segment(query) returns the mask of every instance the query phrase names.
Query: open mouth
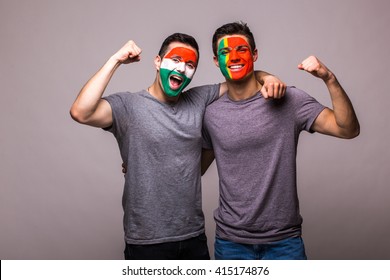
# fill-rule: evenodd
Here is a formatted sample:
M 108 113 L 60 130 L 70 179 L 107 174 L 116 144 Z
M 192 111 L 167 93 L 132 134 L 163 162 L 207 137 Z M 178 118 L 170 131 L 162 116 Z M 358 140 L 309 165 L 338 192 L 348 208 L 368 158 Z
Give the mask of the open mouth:
M 183 78 L 179 76 L 175 75 L 171 75 L 169 78 L 170 84 L 171 89 L 175 90 L 179 89 L 183 82 Z

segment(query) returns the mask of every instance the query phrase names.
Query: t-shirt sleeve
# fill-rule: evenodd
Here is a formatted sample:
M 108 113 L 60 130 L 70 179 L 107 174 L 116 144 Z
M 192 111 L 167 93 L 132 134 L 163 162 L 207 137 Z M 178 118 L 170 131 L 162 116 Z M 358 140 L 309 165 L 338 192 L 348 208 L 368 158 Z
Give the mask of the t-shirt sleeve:
M 112 114 L 113 122 L 111 126 L 103 129 L 114 134 L 115 135 L 122 133 L 124 124 L 128 123 L 128 119 L 124 120 L 123 116 L 126 116 L 126 111 L 125 100 L 124 100 L 129 93 L 116 93 L 103 98 L 110 104 L 112 110 Z
M 295 105 L 297 109 L 296 112 L 296 118 L 301 130 L 307 131 L 311 133 L 315 133 L 311 128 L 314 122 L 318 116 L 326 107 L 318 102 L 315 98 L 303 91 L 294 87 L 291 87 L 291 93 L 296 97 L 295 101 Z
M 199 98 L 204 101 L 206 106 L 210 104 L 217 99 L 218 99 L 219 96 L 220 84 L 214 84 L 212 85 L 206 85 L 202 86 L 194 87 L 189 90 L 191 95 L 195 95 Z

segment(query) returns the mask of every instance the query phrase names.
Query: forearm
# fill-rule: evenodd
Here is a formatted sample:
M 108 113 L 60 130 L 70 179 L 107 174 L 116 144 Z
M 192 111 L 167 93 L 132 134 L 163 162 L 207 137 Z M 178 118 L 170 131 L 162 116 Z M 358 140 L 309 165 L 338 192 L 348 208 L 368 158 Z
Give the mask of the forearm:
M 97 109 L 102 96 L 105 90 L 115 71 L 119 66 L 120 64 L 115 58 L 111 57 L 95 75 L 83 86 L 71 108 L 71 114 L 73 118 L 80 122 L 85 122 L 95 113 Z
M 257 70 L 259 71 L 255 71 L 255 76 L 256 80 L 260 83 L 262 87 L 260 91 L 264 98 L 268 99 L 269 98 L 278 99 L 283 97 L 285 93 L 286 89 L 286 84 L 280 80 L 280 79 L 273 75 L 264 71 L 263 71 Z
M 256 80 L 262 85 L 264 85 L 265 81 L 265 77 L 270 76 L 274 76 L 269 73 L 261 70 L 256 70 L 255 73 Z
M 360 131 L 360 126 L 352 104 L 348 96 L 338 81 L 336 77 L 333 73 L 330 73 L 329 78 L 324 81 L 327 87 L 330 94 L 335 120 L 338 127 L 342 130 L 345 137 L 350 138 L 356 137 Z

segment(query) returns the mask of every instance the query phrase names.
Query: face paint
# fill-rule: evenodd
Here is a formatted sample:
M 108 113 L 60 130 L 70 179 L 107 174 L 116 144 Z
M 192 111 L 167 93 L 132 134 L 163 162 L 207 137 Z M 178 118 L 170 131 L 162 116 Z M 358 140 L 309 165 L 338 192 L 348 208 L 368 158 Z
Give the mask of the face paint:
M 168 54 L 166 54 L 162 60 L 160 67 L 160 76 L 162 84 L 165 94 L 171 97 L 175 97 L 179 95 L 190 82 L 194 74 L 196 69 L 197 57 L 196 53 L 192 50 L 188 48 L 182 47 L 176 47 L 171 50 Z
M 244 38 L 240 37 L 228 37 L 222 39 L 219 44 L 218 49 L 218 60 L 220 69 L 222 73 L 227 79 L 234 80 L 238 80 L 243 78 L 249 73 L 253 71 L 253 66 L 254 62 L 252 53 L 249 45 Z

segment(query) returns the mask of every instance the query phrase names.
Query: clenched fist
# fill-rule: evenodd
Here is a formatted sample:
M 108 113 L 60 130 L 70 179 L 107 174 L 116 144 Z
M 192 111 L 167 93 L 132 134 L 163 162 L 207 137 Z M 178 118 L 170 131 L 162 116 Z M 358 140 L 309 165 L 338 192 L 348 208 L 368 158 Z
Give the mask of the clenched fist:
M 142 51 L 141 48 L 138 47 L 134 41 L 130 40 L 118 51 L 118 52 L 113 55 L 113 58 L 117 61 L 123 64 L 126 64 L 134 62 L 140 61 L 141 58 L 140 55 Z
M 307 71 L 309 73 L 316 77 L 320 78 L 325 81 L 325 82 L 329 80 L 333 77 L 333 74 L 317 57 L 313 56 L 309 56 L 309 57 L 305 59 L 302 63 L 298 65 L 298 69 Z

